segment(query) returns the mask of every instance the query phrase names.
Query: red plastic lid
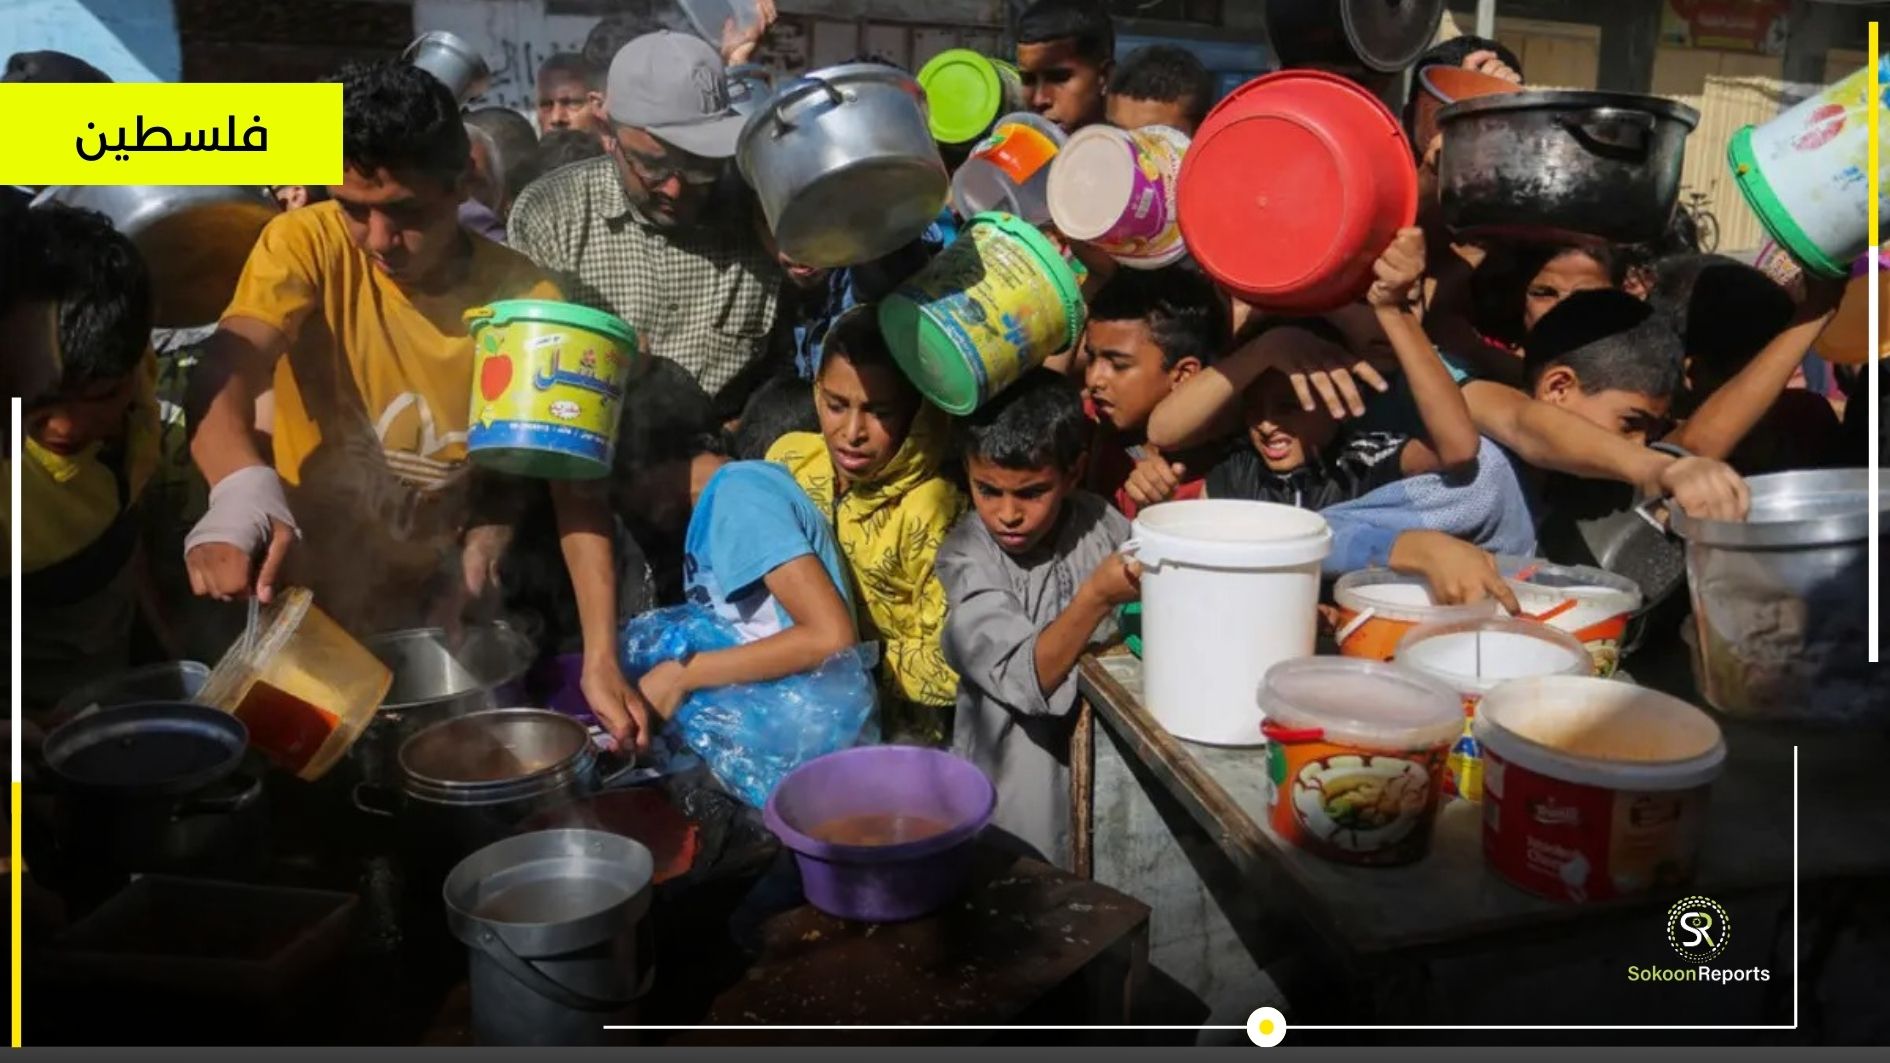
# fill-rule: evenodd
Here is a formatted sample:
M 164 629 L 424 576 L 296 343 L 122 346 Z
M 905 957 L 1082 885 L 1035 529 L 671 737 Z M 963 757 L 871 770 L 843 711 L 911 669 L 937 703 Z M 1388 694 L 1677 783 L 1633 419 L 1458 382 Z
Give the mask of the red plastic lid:
M 1369 283 L 1372 262 L 1398 229 L 1416 218 L 1417 178 L 1409 147 L 1394 115 L 1366 91 L 1347 79 L 1314 71 L 1286 71 L 1250 81 L 1213 110 L 1197 134 L 1179 175 L 1178 204 L 1183 235 L 1196 261 L 1219 282 L 1260 306 L 1306 310 L 1329 309 L 1357 297 Z

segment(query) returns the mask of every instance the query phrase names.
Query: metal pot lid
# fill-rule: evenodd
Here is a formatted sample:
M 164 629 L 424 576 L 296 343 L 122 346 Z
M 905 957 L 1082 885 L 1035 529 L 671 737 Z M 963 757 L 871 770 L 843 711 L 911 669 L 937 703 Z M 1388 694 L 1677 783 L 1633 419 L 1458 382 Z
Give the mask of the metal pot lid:
M 457 646 L 450 645 L 446 632 L 438 627 L 395 631 L 363 640 L 363 645 L 389 668 L 393 679 L 379 712 L 396 712 L 494 689 L 522 679 L 533 663 L 536 651 L 529 639 L 503 622 L 466 627 Z
M 100 709 L 61 726 L 48 737 L 42 750 L 49 768 L 65 782 L 87 788 L 170 794 L 188 792 L 220 779 L 235 769 L 247 751 L 248 733 L 241 720 L 215 709 L 188 703 L 155 702 Z
M 1870 508 L 1869 473 L 1864 469 L 1802 470 L 1751 477 L 1747 482 L 1751 493 L 1751 506 L 1746 521 L 1717 521 L 1692 518 L 1675 508 L 1670 526 L 1691 545 L 1751 549 L 1798 548 L 1858 542 L 1867 539 Z M 1890 497 L 1881 491 L 1876 498 L 1876 510 L 1883 512 Z
M 1440 127 L 1457 118 L 1478 114 L 1523 110 L 1588 111 L 1602 108 L 1645 113 L 1683 123 L 1689 130 L 1697 126 L 1701 114 L 1690 106 L 1658 96 L 1626 93 L 1574 90 L 1524 90 L 1519 92 L 1493 94 L 1468 98 L 1446 105 L 1437 112 L 1436 119 Z
M 1441 0 L 1270 0 L 1265 13 L 1270 44 L 1287 67 L 1310 61 L 1336 61 L 1340 47 L 1365 66 L 1381 73 L 1395 73 L 1409 66 L 1433 43 L 1446 5 Z M 1343 27 L 1343 41 L 1336 40 L 1338 28 Z
M 564 768 L 589 750 L 590 736 L 583 724 L 550 710 L 510 708 L 478 712 L 433 724 L 414 735 L 401 745 L 398 760 L 408 782 L 425 788 L 474 789 L 498 787 Z

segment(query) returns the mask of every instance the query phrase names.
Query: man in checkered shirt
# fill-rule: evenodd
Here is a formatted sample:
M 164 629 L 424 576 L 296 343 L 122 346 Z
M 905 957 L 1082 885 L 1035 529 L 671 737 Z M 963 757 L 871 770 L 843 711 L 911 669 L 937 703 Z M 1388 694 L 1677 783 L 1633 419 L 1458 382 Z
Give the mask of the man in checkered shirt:
M 632 325 L 649 353 L 679 362 L 725 408 L 737 411 L 749 385 L 762 371 L 776 315 L 780 270 L 757 236 L 749 191 L 728 173 L 743 119 L 729 108 L 723 62 L 712 46 L 692 36 L 664 31 L 639 37 L 619 50 L 607 75 L 606 108 L 614 136 L 605 137 L 606 155 L 566 166 L 531 184 L 518 198 L 508 226 L 514 245 L 557 276 L 568 298 L 613 313 Z

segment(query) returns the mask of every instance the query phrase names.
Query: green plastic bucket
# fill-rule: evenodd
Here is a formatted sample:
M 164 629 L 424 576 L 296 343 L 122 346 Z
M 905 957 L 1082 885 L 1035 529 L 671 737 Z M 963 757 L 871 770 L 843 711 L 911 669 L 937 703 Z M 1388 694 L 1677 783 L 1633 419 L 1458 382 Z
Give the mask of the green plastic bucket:
M 920 391 L 936 405 L 955 415 L 967 414 L 1031 369 L 1074 343 L 1083 322 L 1083 304 L 1078 277 L 1056 246 L 1035 227 L 1010 214 L 984 213 L 967 222 L 957 239 L 922 270 L 881 302 L 877 316 L 892 355 Z
M 1868 248 L 1868 112 L 1876 107 L 1890 123 L 1890 94 L 1881 87 L 1890 77 L 1890 55 L 1874 69 L 1867 67 L 1809 97 L 1766 123 L 1737 130 L 1728 145 L 1728 163 L 1736 185 L 1773 240 L 1810 271 L 1833 279 L 1849 276 L 1851 263 Z M 1890 210 L 1890 181 L 1879 196 L 1882 209 Z
M 467 446 L 470 458 L 484 467 L 514 475 L 553 480 L 597 479 L 611 472 L 622 398 L 638 354 L 635 330 L 614 315 L 574 304 L 543 300 L 509 300 L 468 311 L 465 315 L 476 349 Z
M 1022 82 L 1015 66 L 968 49 L 949 49 L 926 63 L 917 76 L 926 97 L 929 127 L 936 141 L 945 144 L 968 144 L 985 136 L 998 116 L 1026 109 Z

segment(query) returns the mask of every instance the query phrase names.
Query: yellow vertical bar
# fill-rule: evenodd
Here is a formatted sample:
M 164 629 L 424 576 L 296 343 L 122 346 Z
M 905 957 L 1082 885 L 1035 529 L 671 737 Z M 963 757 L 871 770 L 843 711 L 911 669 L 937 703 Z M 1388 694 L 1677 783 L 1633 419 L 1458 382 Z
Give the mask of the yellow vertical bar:
M 1869 486 L 1872 498 L 1878 497 L 1880 486 L 1881 437 L 1880 365 L 1877 355 L 1881 339 L 1879 271 L 1881 266 L 1880 198 L 1881 194 L 1880 151 L 1881 113 L 1885 88 L 1880 64 L 1879 22 L 1873 20 L 1868 27 L 1868 67 L 1865 79 L 1867 127 L 1867 225 L 1869 266 L 1866 387 L 1871 398 L 1868 426 Z M 1873 505 L 1869 510 L 1868 570 L 1870 611 L 1868 629 L 1867 661 L 1875 665 L 1881 661 L 1881 603 L 1878 592 L 1880 571 L 1879 546 L 1881 530 L 1879 508 Z
M 15 577 L 9 580 L 10 640 L 11 749 L 10 798 L 10 861 L 8 866 L 10 893 L 11 1046 L 17 1049 L 23 1045 L 22 986 L 22 911 L 24 866 L 22 844 L 23 793 L 20 755 L 23 700 L 20 663 L 22 603 L 20 524 L 23 442 L 23 401 L 17 396 L 10 399 L 11 414 L 8 452 L 11 456 L 8 492 L 10 573 Z

